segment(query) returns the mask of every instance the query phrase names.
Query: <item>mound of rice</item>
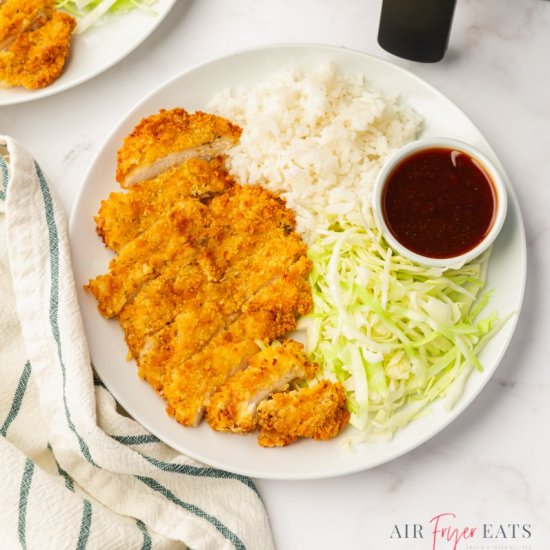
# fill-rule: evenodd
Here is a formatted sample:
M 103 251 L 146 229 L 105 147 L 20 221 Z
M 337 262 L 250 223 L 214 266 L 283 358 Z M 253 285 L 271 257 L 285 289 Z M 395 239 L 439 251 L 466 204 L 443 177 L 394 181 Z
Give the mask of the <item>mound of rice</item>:
M 377 174 L 388 154 L 418 136 L 422 119 L 410 108 L 400 104 L 396 97 L 385 97 L 368 85 L 362 75 L 344 75 L 330 66 L 321 66 L 308 74 L 289 67 L 254 87 L 225 90 L 212 99 L 208 109 L 232 120 L 244 129 L 240 143 L 229 152 L 229 169 L 241 183 L 257 183 L 274 192 L 280 192 L 297 215 L 298 229 L 309 244 L 316 239 L 319 230 L 329 227 L 336 217 L 345 216 L 353 220 L 369 219 L 371 191 Z

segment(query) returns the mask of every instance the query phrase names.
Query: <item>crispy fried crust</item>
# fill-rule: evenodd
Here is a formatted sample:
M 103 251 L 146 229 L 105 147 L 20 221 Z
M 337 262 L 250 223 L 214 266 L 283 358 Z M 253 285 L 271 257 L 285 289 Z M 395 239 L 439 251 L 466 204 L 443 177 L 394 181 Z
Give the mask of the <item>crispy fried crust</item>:
M 55 0 L 6 0 L 0 3 L 0 50 L 4 49 L 17 37 L 22 33 L 37 29 L 46 23 L 52 16 L 55 10 Z
M 76 25 L 76 20 L 68 14 L 59 12 L 51 12 L 51 2 L 46 2 L 43 10 L 34 11 L 31 21 L 28 17 L 31 6 L 25 6 L 25 12 L 17 11 L 17 16 L 11 25 L 4 21 L 9 19 L 6 15 L 7 3 L 3 8 L 0 17 L 0 34 L 3 38 L 4 49 L 0 53 L 0 81 L 6 86 L 22 86 L 28 89 L 36 89 L 48 86 L 60 76 L 69 54 L 72 33 Z
M 259 431 L 258 440 L 259 444 L 265 447 L 272 447 L 285 446 L 303 437 L 321 440 L 326 440 L 337 436 L 349 422 L 350 414 L 347 408 L 345 390 L 341 384 L 336 384 L 323 380 L 313 386 L 288 392 L 274 394 L 272 398 L 261 403 L 257 410 Z
M 237 142 L 241 134 L 241 129 L 224 118 L 198 111 L 192 114 L 181 108 L 177 108 L 170 110 L 162 110 L 157 114 L 144 118 L 125 139 L 117 155 L 117 168 L 116 179 L 125 188 L 145 179 L 150 179 L 192 157 L 201 158 L 213 158 Z
M 132 192 L 113 192 L 108 199 L 102 201 L 98 214 L 95 218 L 98 233 L 104 241 L 107 247 L 117 251 L 144 231 L 163 213 L 168 211 L 181 200 L 192 198 L 205 200 L 225 191 L 235 183 L 225 169 L 221 156 L 208 161 L 203 159 L 191 159 L 178 166 L 171 169 L 150 180 L 143 181 L 132 187 Z
M 261 290 L 250 302 L 246 304 L 238 318 L 228 328 L 217 335 L 199 352 L 186 361 L 181 362 L 176 351 L 170 358 L 167 366 L 163 393 L 168 404 L 167 411 L 185 426 L 196 426 L 201 420 L 206 402 L 212 393 L 232 375 L 244 368 L 249 357 L 259 350 L 257 340 L 267 343 L 296 328 L 296 320 L 300 315 L 308 312 L 311 306 L 311 291 L 304 276 L 293 277 L 289 275 L 276 281 L 271 285 Z
M 293 340 L 285 340 L 281 345 L 272 345 L 251 356 L 245 369 L 229 378 L 210 398 L 206 406 L 206 419 L 210 427 L 218 431 L 228 431 L 240 433 L 252 432 L 256 427 L 256 408 L 259 402 L 275 392 L 287 389 L 289 382 L 298 378 L 312 378 L 318 367 L 308 360 L 301 344 Z
M 237 315 L 244 303 L 260 289 L 273 281 L 275 277 L 281 275 L 295 262 L 305 255 L 305 246 L 295 234 L 284 236 L 279 234 L 261 243 L 253 250 L 250 240 L 247 247 L 237 247 L 233 250 L 237 253 L 219 280 L 210 280 L 197 261 L 186 265 L 178 260 L 168 266 L 160 276 L 142 288 L 133 301 L 125 306 L 120 312 L 119 319 L 132 355 L 138 358 L 147 341 L 154 342 L 163 339 L 163 335 L 156 334 L 159 330 L 181 331 L 185 333 L 187 341 L 200 343 L 223 328 Z M 178 318 L 176 327 L 164 328 Z
M 98 308 L 102 315 L 108 318 L 116 316 L 127 303 L 132 301 L 143 285 L 157 277 L 176 256 L 188 258 L 191 262 L 200 252 L 202 243 L 206 241 L 206 235 L 209 229 L 208 209 L 198 201 L 188 200 L 180 203 L 167 214 L 162 216 L 141 235 L 126 245 L 110 263 L 109 272 L 90 281 L 86 287 L 98 299 Z
M 276 276 L 284 273 L 293 263 L 306 254 L 306 247 L 294 230 L 294 216 L 281 200 L 263 189 L 252 186 L 235 186 L 222 195 L 214 198 L 209 204 L 207 212 L 209 229 L 202 234 L 200 249 L 194 255 L 178 254 L 173 259 L 167 258 L 167 265 L 159 276 L 144 285 L 134 298 L 121 309 L 119 318 L 132 355 L 138 357 L 147 337 L 153 335 L 178 316 L 182 316 L 181 328 L 192 341 L 199 330 L 203 334 L 214 333 L 224 326 L 250 296 Z

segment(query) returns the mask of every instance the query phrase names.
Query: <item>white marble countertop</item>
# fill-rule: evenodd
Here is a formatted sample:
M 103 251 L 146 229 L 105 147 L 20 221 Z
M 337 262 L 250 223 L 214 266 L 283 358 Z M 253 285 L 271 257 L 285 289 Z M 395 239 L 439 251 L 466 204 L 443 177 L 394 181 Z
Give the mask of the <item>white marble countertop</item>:
M 257 480 L 257 484 L 268 511 L 277 548 L 287 550 L 344 548 L 348 550 L 481 549 L 548 550 L 550 546 L 550 337 L 550 293 L 544 282 L 544 270 L 550 268 L 550 194 L 547 189 L 550 176 L 550 2 L 539 0 L 458 0 L 449 51 L 442 63 L 420 64 L 393 57 L 378 46 L 376 39 L 381 0 L 178 0 L 170 15 L 141 46 L 113 68 L 82 85 L 54 96 L 21 105 L 0 107 L 0 133 L 11 135 L 27 146 L 41 164 L 69 213 L 91 160 L 116 122 L 142 97 L 170 77 L 193 65 L 246 47 L 283 42 L 305 42 L 331 44 L 374 54 L 412 71 L 442 91 L 473 119 L 503 162 L 520 202 L 527 234 L 528 272 L 524 307 L 512 343 L 491 381 L 468 409 L 435 438 L 399 459 L 361 473 L 337 478 L 303 482 Z M 478 537 L 454 544 L 453 529 L 462 530 L 477 526 Z M 433 534 L 436 516 L 442 514 L 439 527 L 449 526 L 452 530 Z M 421 525 L 423 538 L 413 538 L 413 524 Z

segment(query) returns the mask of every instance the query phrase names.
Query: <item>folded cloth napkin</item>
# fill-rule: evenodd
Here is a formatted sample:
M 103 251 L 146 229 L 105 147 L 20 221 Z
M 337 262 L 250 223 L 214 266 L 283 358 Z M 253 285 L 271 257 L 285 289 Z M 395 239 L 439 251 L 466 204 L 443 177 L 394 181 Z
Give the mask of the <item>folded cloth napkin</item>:
M 251 479 L 202 465 L 174 451 L 117 410 L 116 403 L 105 387 L 93 376 L 74 286 L 64 212 L 40 169 L 28 152 L 12 138 L 0 136 L 0 434 L 0 466 L 2 473 L 0 500 L 0 544 L 1 548 L 56 549 L 154 549 L 158 548 L 227 549 L 273 549 L 269 525 L 262 501 Z

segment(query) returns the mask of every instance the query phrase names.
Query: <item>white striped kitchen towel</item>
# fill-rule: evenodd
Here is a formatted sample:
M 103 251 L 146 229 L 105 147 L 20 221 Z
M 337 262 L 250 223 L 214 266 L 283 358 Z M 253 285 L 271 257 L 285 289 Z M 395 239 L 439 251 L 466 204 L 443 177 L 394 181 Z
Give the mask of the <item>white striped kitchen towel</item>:
M 15 139 L 0 136 L 0 434 L 0 467 L 2 474 L 0 497 L 0 547 L 10 549 L 162 549 L 169 548 L 270 550 L 273 546 L 265 508 L 251 479 L 204 466 L 174 451 L 129 418 L 118 413 L 114 399 L 98 380 L 94 380 L 75 292 L 70 260 L 65 214 L 35 161 Z

